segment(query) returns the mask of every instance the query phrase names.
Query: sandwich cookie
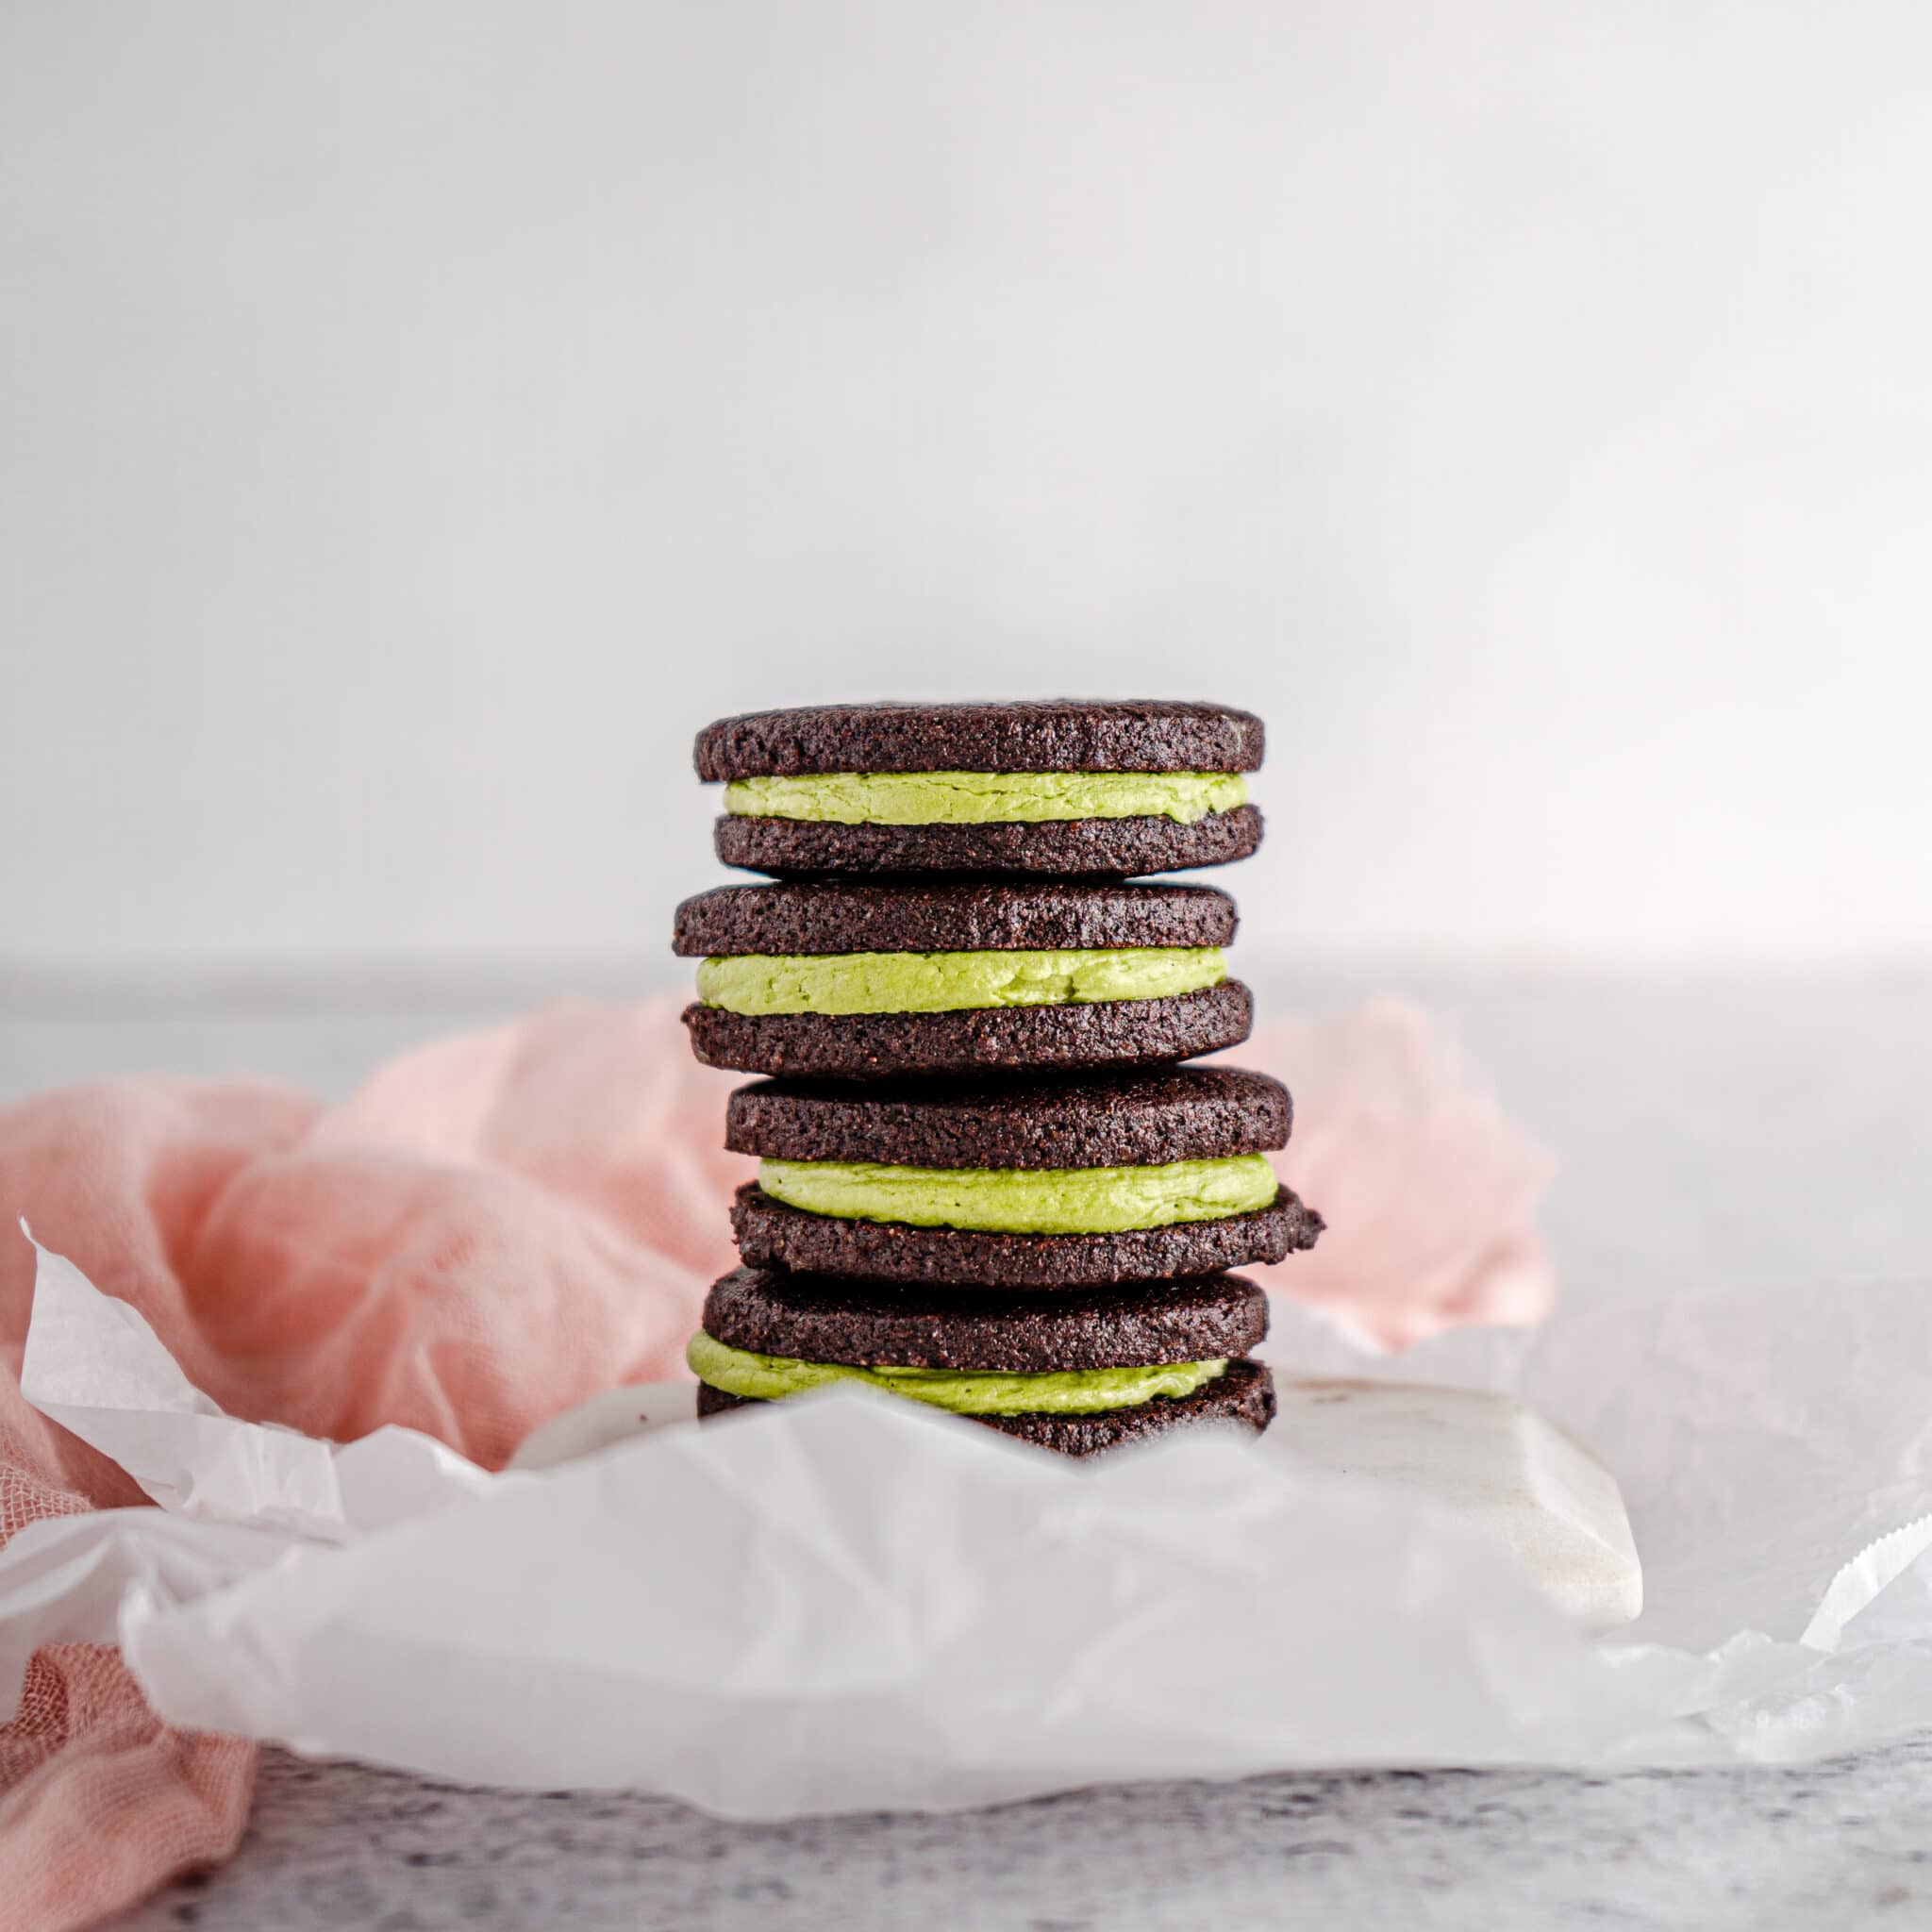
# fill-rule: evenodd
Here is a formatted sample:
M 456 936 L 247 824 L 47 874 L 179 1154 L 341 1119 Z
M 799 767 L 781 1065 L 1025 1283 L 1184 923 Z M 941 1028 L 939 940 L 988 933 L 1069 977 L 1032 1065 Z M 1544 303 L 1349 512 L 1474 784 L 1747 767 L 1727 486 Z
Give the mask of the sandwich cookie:
M 855 1077 L 1000 1070 L 1058 1070 L 1174 1061 L 1238 1043 L 1250 1032 L 1253 1002 L 1246 987 L 1227 977 L 1224 950 L 1237 927 L 1234 901 L 1209 887 L 978 879 L 887 885 L 845 882 L 725 887 L 687 899 L 676 910 L 674 951 L 700 958 L 697 1002 L 683 1014 L 697 1058 L 707 1064 L 757 1073 Z
M 927 1291 L 741 1267 L 712 1287 L 688 1360 L 699 1379 L 698 1412 L 701 1419 L 842 1382 L 858 1382 L 937 1407 L 1066 1454 L 1085 1455 L 1175 1428 L 1215 1421 L 1265 1429 L 1275 1408 L 1269 1369 L 1245 1357 L 1268 1332 L 1268 1297 L 1252 1282 L 1227 1274 L 1046 1296 L 982 1289 Z
M 1247 800 L 1244 775 L 1262 763 L 1264 727 L 1251 712 L 1197 703 L 1057 701 L 1048 703 L 833 706 L 757 713 L 723 720 L 699 734 L 693 758 L 698 775 L 726 787 L 713 841 L 722 862 L 775 875 L 964 872 L 1124 877 L 1229 862 L 1253 853 L 1261 839 L 1261 815 Z
M 797 1080 L 758 1082 L 734 1091 L 727 1108 L 726 1146 L 760 1158 L 759 1177 L 738 1191 L 732 1224 L 745 1263 L 842 1277 L 1034 1291 L 1194 1276 L 1282 1258 L 1315 1242 L 1323 1220 L 1276 1180 L 1265 1152 L 1287 1144 L 1291 1119 L 1291 1096 L 1275 1079 L 1227 1067 L 1174 1069 L 982 1085 L 901 1080 L 862 1088 Z

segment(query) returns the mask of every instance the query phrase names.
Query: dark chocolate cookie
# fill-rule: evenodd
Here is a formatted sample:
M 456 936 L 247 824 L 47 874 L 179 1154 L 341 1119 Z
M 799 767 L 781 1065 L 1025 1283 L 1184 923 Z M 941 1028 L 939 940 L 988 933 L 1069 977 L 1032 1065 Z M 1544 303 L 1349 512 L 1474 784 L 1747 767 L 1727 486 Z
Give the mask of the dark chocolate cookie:
M 752 713 L 721 720 L 697 734 L 694 766 L 703 780 L 849 772 L 1248 772 L 1259 768 L 1265 744 L 1262 722 L 1247 711 L 1195 702 L 1061 700 L 998 704 L 915 704 L 891 702 L 805 708 Z
M 1286 1146 L 1293 1121 L 1291 1096 L 1279 1080 L 1250 1070 L 1217 1066 L 1092 1074 L 1065 1079 L 952 1082 L 909 1079 L 876 1083 L 857 1091 L 838 1082 L 791 1079 L 754 1082 L 734 1091 L 727 1105 L 725 1143 L 732 1151 L 791 1160 L 872 1161 L 940 1168 L 1068 1168 L 1150 1164 L 1265 1152 Z
M 1259 1432 L 1269 1426 L 1276 1408 L 1272 1373 L 1264 1364 L 1239 1359 L 1230 1363 L 1224 1374 L 1185 1398 L 1157 1398 L 1143 1405 L 1084 1415 L 1037 1414 L 963 1418 L 1065 1455 L 1086 1456 L 1186 1426 L 1214 1423 L 1236 1423 Z M 734 1397 L 700 1384 L 697 1393 L 697 1414 L 701 1421 L 743 1409 L 766 1406 L 754 1399 Z
M 1185 1059 L 1241 1043 L 1252 1028 L 1253 1001 L 1246 985 L 1229 979 L 1210 988 L 1159 999 L 968 1009 L 927 1013 L 852 1015 L 797 1014 L 745 1015 L 694 1003 L 683 1014 L 695 1056 L 703 1064 L 758 1074 L 837 1076 L 871 1080 L 891 1075 L 980 1074 L 1001 1069 L 1083 1071 L 1099 1067 L 1148 1065 Z
M 808 1212 L 785 1206 L 749 1183 L 737 1192 L 731 1218 L 741 1258 L 751 1266 L 865 1279 L 1034 1291 L 1093 1287 L 1214 1274 L 1242 1266 L 1271 1263 L 1313 1245 L 1323 1227 L 1322 1218 L 1283 1187 L 1271 1206 L 1249 1213 L 1157 1227 L 1103 1234 L 1022 1235 L 871 1222 Z
M 1263 827 L 1260 812 L 1252 803 L 1187 823 L 1159 815 L 1018 823 L 901 824 L 846 824 L 723 814 L 713 829 L 716 856 L 725 865 L 779 876 L 921 874 L 964 873 L 1051 875 L 1069 878 L 1128 878 L 1229 863 L 1249 857 L 1260 844 Z
M 716 1341 L 750 1352 L 818 1362 L 1019 1373 L 1037 1373 L 1205 1360 L 1245 1355 L 1266 1336 L 1268 1296 L 1244 1277 L 1225 1274 L 1054 1295 L 988 1290 L 932 1292 L 740 1267 L 712 1286 L 705 1305 L 701 1324 Z
M 974 880 L 961 882 L 791 883 L 719 888 L 683 902 L 676 914 L 675 948 L 681 955 L 709 957 L 824 956 L 856 953 L 951 953 L 1048 949 L 1108 952 L 1128 947 L 1207 948 L 1224 946 L 1235 935 L 1234 901 L 1208 887 Z M 996 1068 L 1055 1070 L 1158 1063 L 1218 1050 L 1245 1039 L 1253 1019 L 1247 989 L 1224 982 L 1163 997 L 961 1008 L 933 1012 L 743 1014 L 700 1002 L 684 1014 L 696 1056 L 706 1063 L 748 1071 L 873 1078 L 892 1074 L 952 1074 Z
M 1195 948 L 1226 946 L 1234 938 L 1238 915 L 1233 899 L 1210 887 L 1057 882 L 907 883 L 896 884 L 794 883 L 721 887 L 687 899 L 675 909 L 674 951 L 683 957 L 828 955 L 859 952 L 960 952 L 1037 949 Z

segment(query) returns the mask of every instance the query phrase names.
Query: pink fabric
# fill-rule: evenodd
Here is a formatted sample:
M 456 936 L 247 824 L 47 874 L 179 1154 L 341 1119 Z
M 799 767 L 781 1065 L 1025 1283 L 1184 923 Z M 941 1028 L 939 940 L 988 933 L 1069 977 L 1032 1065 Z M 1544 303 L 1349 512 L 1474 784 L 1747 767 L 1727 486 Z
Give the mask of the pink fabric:
M 676 1375 L 708 1284 L 733 1263 L 727 1202 L 753 1164 L 719 1148 L 723 1097 L 738 1078 L 694 1065 L 672 999 L 624 1008 L 567 1002 L 491 1032 L 441 1041 L 398 1058 L 337 1108 L 271 1087 L 138 1079 L 50 1094 L 0 1113 L 0 1539 L 39 1517 L 142 1500 L 119 1471 L 27 1408 L 17 1388 L 34 1265 L 14 1219 L 145 1315 L 194 1381 L 230 1412 L 345 1441 L 390 1422 L 429 1431 L 482 1463 L 500 1465 L 529 1428 L 601 1388 Z M 1385 1005 L 1341 1024 L 1275 1029 L 1237 1057 L 1292 1075 L 1300 1114 L 1284 1173 L 1331 1221 L 1320 1248 L 1274 1271 L 1274 1282 L 1394 1342 L 1455 1322 L 1529 1318 L 1547 1306 L 1550 1281 L 1526 1217 L 1544 1172 L 1418 1014 Z M 70 1646 L 39 1654 L 21 1715 L 0 1731 L 0 1932 L 83 1926 L 123 1908 L 179 1871 L 226 1857 L 243 1831 L 254 1757 L 246 1743 L 175 1732 L 156 1719 L 111 1651 Z
M 142 1500 L 121 1472 L 25 1406 L 17 1384 L 32 1294 L 33 1257 L 15 1221 L 145 1315 L 194 1381 L 230 1412 L 347 1440 L 391 1422 L 429 1431 L 485 1464 L 500 1464 L 530 1427 L 602 1387 L 676 1375 L 708 1284 L 733 1262 L 727 1199 L 752 1164 L 719 1148 L 723 1100 L 735 1079 L 696 1066 L 670 999 L 636 1008 L 559 1005 L 503 1029 L 438 1042 L 393 1061 L 339 1108 L 267 1086 L 134 1080 L 49 1094 L 0 1113 L 0 1541 L 39 1517 Z M 255 1752 L 241 1740 L 183 1735 L 157 1720 L 112 1651 L 74 1645 L 38 1654 L 20 1715 L 0 1730 L 0 1932 L 41 1932 L 96 1924 L 182 1871 L 230 1856 L 244 1828 Z
M 1533 1222 L 1533 1210 L 1554 1170 L 1549 1158 L 1507 1120 L 1467 1058 L 1422 1011 L 1400 1000 L 1381 998 L 1339 1020 L 1269 1024 L 1226 1058 L 1274 1073 L 1289 1084 L 1296 1108 L 1290 1145 L 1274 1161 L 1285 1181 L 1324 1214 L 1328 1225 L 1314 1250 L 1257 1273 L 1272 1290 L 1319 1307 L 1373 1341 L 1399 1348 L 1446 1327 L 1532 1323 L 1549 1312 L 1555 1277 Z

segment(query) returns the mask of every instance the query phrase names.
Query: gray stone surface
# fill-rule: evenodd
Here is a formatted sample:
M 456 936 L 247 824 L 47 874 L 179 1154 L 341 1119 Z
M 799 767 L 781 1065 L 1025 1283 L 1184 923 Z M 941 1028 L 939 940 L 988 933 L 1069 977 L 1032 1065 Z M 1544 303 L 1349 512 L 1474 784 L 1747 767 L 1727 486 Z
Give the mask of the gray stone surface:
M 250 1840 L 242 1857 L 204 1883 L 176 1886 L 121 1922 L 125 1932 L 220 1932 L 571 1927 L 571 1932 L 1203 1932 L 1203 1928 L 1395 1927 L 1413 1932 L 1499 1932 L 1499 1928 L 1692 1926 L 1715 1932 L 1932 1924 L 1932 1740 L 1802 1770 L 1660 1772 L 1607 1778 L 1514 1772 L 1279 1776 L 1218 1787 L 1193 1784 L 1107 1789 L 955 1816 L 871 1816 L 760 1826 L 721 1823 L 665 1801 L 639 1796 L 513 1794 L 433 1788 L 401 1775 L 265 1754 Z
M 1198 1927 L 1389 1927 L 1510 1932 L 1581 1926 L 1752 1928 L 1932 1925 L 1932 1739 L 1803 1770 L 1704 1770 L 1594 1777 L 1532 1772 L 1356 1774 L 1100 1790 L 971 1814 L 732 1825 L 653 1797 L 466 1792 L 387 1773 L 264 1754 L 256 1816 L 239 1857 L 207 1881 L 177 1885 L 125 1920 L 126 1927 L 308 1928 L 571 1927 L 572 1931 L 933 1927 L 935 1932 L 1190 1932 Z M 1785 983 L 1376 974 L 1274 974 L 1242 960 L 1265 1013 L 1325 1009 L 1390 984 L 1417 989 L 1458 1024 L 1507 1101 L 1563 1158 L 1543 1222 L 1574 1300 L 1792 1279 L 1932 1274 L 1932 982 L 1923 976 Z M 110 1072 L 270 1073 L 339 1094 L 381 1055 L 452 1024 L 480 1024 L 555 986 L 435 995 L 224 994 L 113 1005 L 95 996 L 0 1001 L 0 1096 Z

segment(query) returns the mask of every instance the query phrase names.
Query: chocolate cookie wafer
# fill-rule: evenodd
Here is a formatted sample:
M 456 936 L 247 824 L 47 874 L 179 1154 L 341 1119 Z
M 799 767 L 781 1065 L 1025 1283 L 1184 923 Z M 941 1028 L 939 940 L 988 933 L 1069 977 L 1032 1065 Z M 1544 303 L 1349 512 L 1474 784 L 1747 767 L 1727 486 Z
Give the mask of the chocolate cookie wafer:
M 738 1090 L 727 1108 L 726 1145 L 760 1158 L 759 1179 L 741 1190 L 732 1213 L 741 1257 L 750 1264 L 866 1279 L 1036 1291 L 1208 1274 L 1240 1265 L 1274 1261 L 1316 1241 L 1322 1220 L 1277 1182 L 1265 1153 L 1287 1144 L 1292 1107 L 1281 1084 L 1260 1074 L 1218 1067 L 984 1082 L 899 1080 L 855 1090 L 835 1082 L 767 1081 Z
M 779 875 L 971 872 L 1124 877 L 1230 862 L 1255 851 L 1262 833 L 1260 814 L 1247 800 L 1244 774 L 1258 768 L 1264 752 L 1261 722 L 1245 711 L 1198 703 L 1066 701 L 992 705 L 869 704 L 761 712 L 720 721 L 699 734 L 693 758 L 700 778 L 724 783 L 724 811 L 715 825 L 715 850 L 724 863 Z
M 674 950 L 699 958 L 698 1001 L 684 1013 L 696 1057 L 708 1064 L 762 1073 L 854 1078 L 1155 1064 L 1235 1045 L 1250 1031 L 1253 1003 L 1245 986 L 1227 977 L 1224 951 L 1237 927 L 1234 901 L 1212 888 L 1066 881 L 978 880 L 886 885 L 835 882 L 725 887 L 687 899 L 676 910 Z
M 1178 1427 L 1219 1420 L 1264 1429 L 1274 1411 L 1274 1388 L 1266 1367 L 1245 1358 L 1267 1333 L 1268 1298 L 1253 1282 L 1228 1275 L 1045 1296 L 976 1290 L 922 1292 L 853 1281 L 741 1268 L 713 1286 L 690 1351 L 701 1418 L 760 1405 L 840 1382 L 860 1382 L 1066 1453 L 1083 1455 Z

